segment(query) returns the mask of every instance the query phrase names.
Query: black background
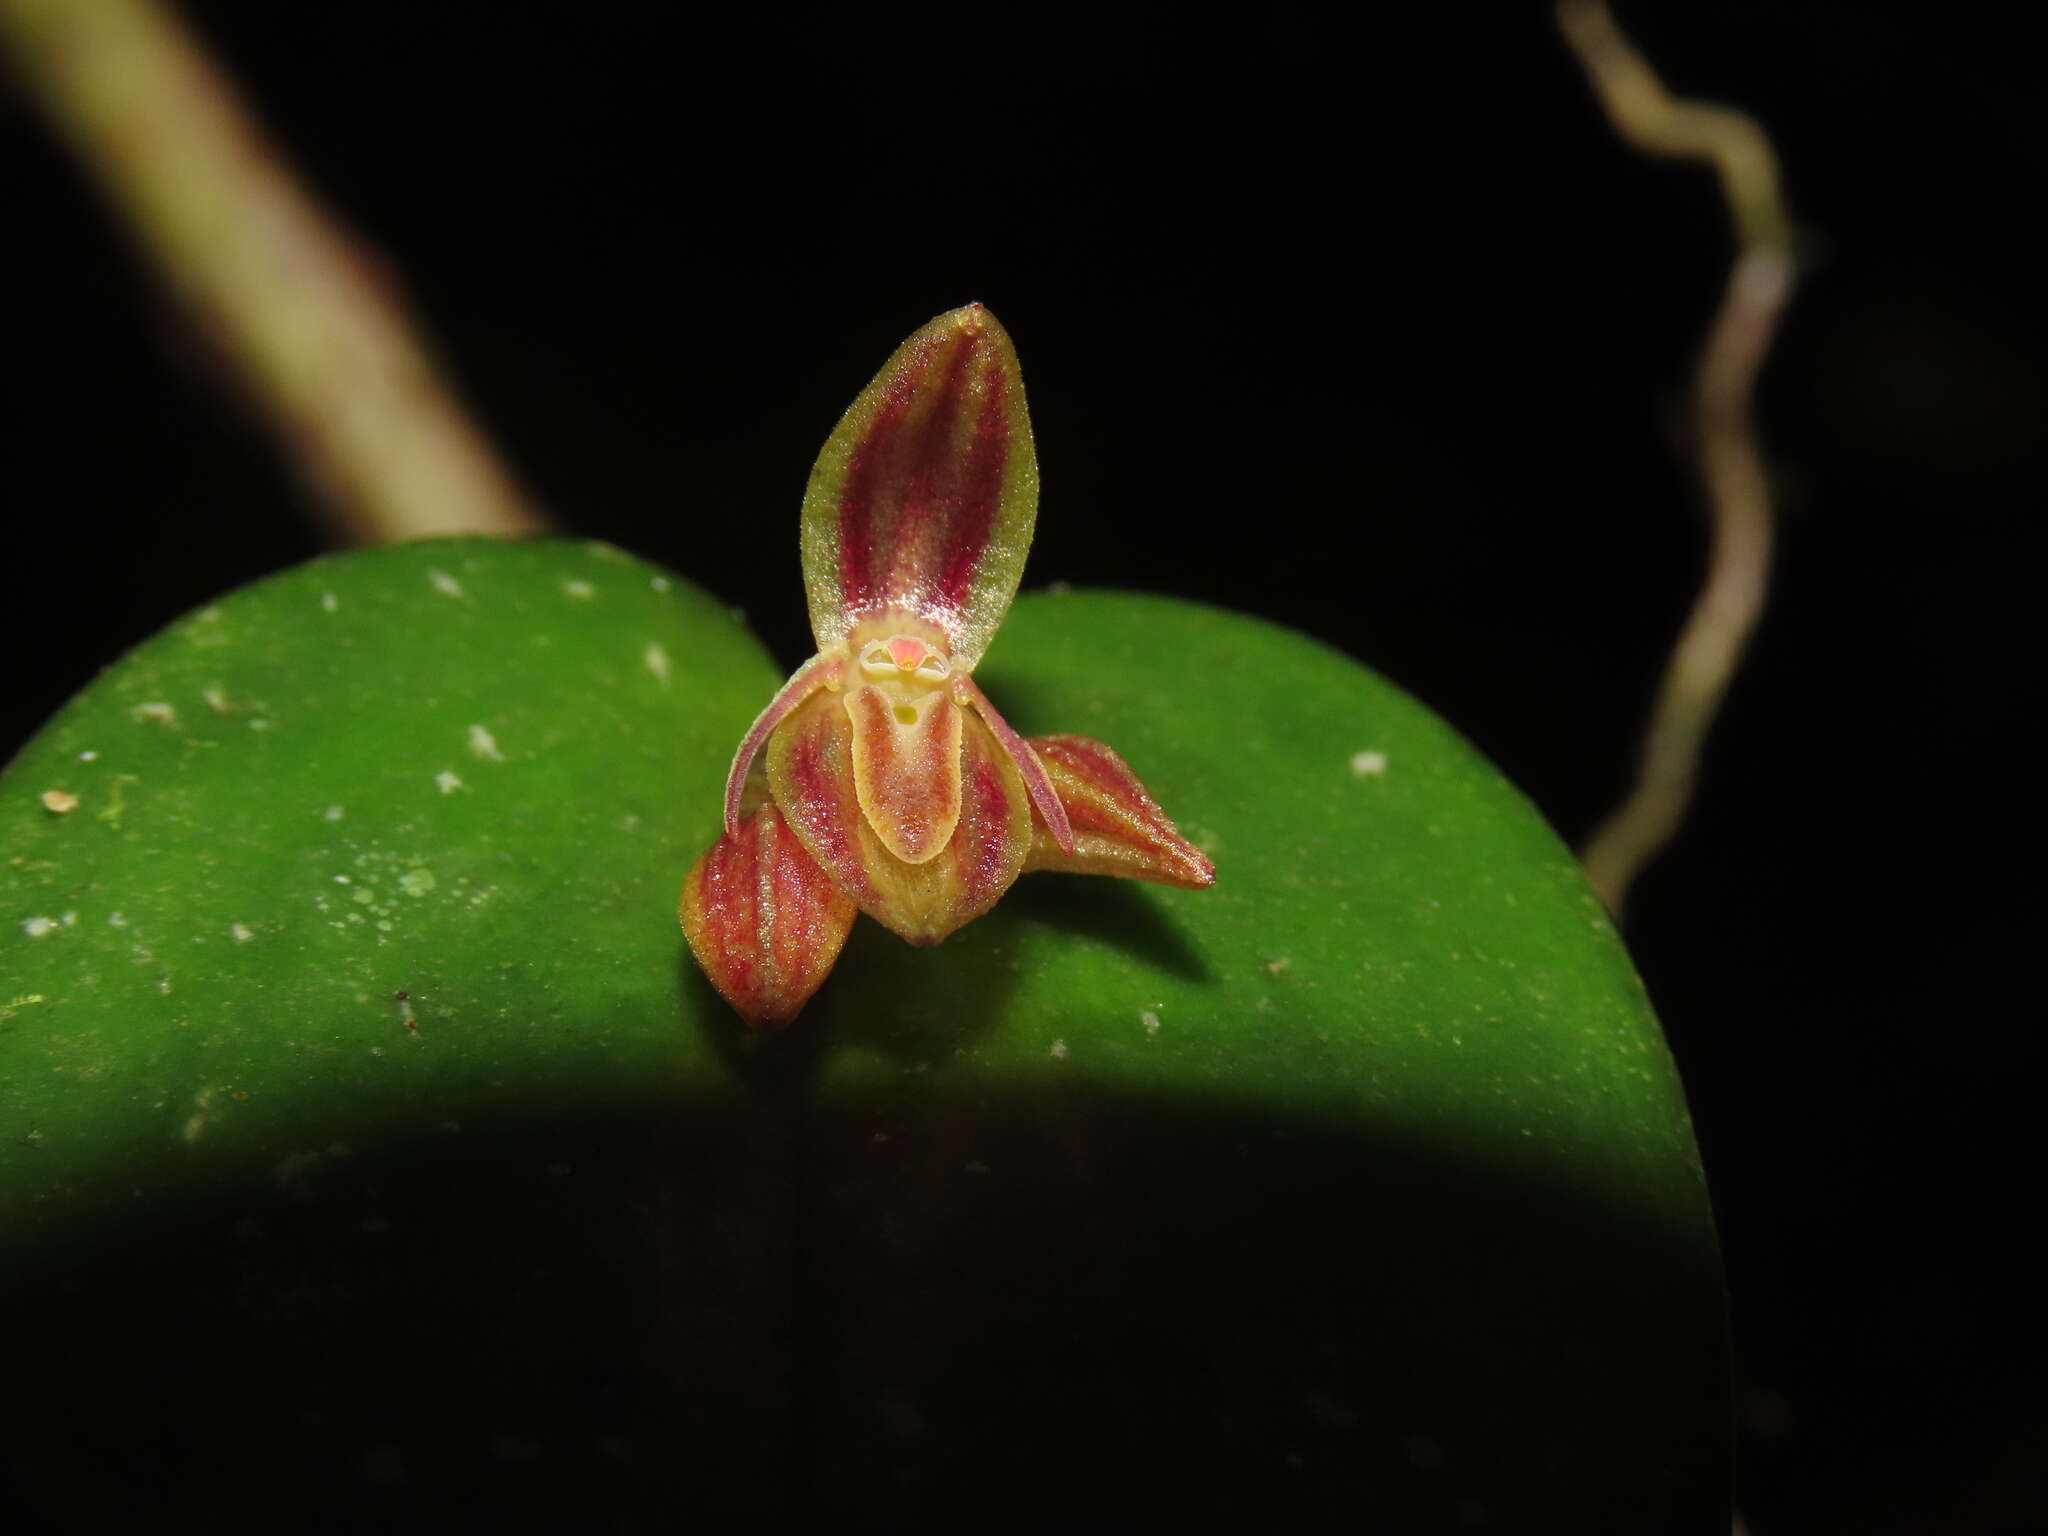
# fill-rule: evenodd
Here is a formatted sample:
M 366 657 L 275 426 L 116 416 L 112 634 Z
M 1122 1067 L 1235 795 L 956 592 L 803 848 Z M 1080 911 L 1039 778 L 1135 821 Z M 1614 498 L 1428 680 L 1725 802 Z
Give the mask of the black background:
M 900 338 L 942 308 L 984 300 L 1019 343 L 1046 487 L 1029 580 L 1148 588 L 1229 605 L 1308 630 L 1394 677 L 1465 730 L 1574 841 L 1623 790 L 1639 719 L 1698 575 L 1704 530 L 1682 450 L 1682 392 L 1728 257 L 1724 214 L 1704 173 L 1638 160 L 1616 143 L 1540 7 L 964 8 L 941 19 L 870 7 L 761 7 L 720 16 L 641 0 L 378 0 L 287 6 L 209 0 L 188 10 L 331 204 L 392 259 L 483 420 L 556 518 L 683 571 L 744 610 L 785 662 L 807 653 L 792 534 L 808 465 L 838 413 Z M 2041 1204 L 2033 1116 L 2043 1060 L 2035 971 L 2047 887 L 2026 815 L 2039 782 L 2036 587 L 2048 562 L 2048 350 L 2043 343 L 2048 111 L 2019 25 L 1970 8 L 1787 2 L 1622 11 L 1674 87 L 1752 109 L 1778 142 L 1810 267 L 1764 389 L 1763 414 L 1785 504 L 1771 612 L 1712 744 L 1700 805 L 1681 842 L 1639 887 L 1629 935 L 1688 1082 L 1722 1224 L 1741 1367 L 1742 1507 L 1756 1532 L 2048 1530 L 2048 1350 L 2029 1251 Z M 0 95 L 6 325 L 0 397 L 7 678 L 0 732 L 11 746 L 118 653 L 183 611 L 323 547 L 303 496 L 21 100 Z

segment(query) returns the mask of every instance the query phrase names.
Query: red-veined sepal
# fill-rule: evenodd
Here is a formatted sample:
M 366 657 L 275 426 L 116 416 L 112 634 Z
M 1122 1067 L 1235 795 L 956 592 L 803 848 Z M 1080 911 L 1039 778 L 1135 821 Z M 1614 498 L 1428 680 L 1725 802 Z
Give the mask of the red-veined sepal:
M 963 672 L 975 666 L 1016 591 L 1036 520 L 1037 468 L 1021 375 L 1009 336 L 985 308 L 974 303 L 935 318 L 903 343 L 842 417 L 814 465 L 801 514 L 802 559 L 812 624 L 821 652 L 838 648 L 858 625 L 894 613 L 912 614 L 941 630 L 952 665 Z
M 1072 853 L 1062 851 L 1044 821 L 1036 821 L 1025 869 L 1111 875 L 1198 889 L 1214 884 L 1214 863 L 1179 832 L 1121 757 L 1103 742 L 1077 735 L 1065 734 L 1030 738 L 1027 745 L 1033 749 L 1063 807 L 1071 828 Z
M 776 1030 L 790 1023 L 828 975 L 850 930 L 857 909 L 804 849 L 773 802 L 757 793 L 735 832 L 723 833 L 692 867 L 680 892 L 679 913 L 685 937 L 708 978 L 739 1014 L 757 1028 Z
M 779 726 L 766 747 L 769 790 L 805 849 L 859 907 L 912 944 L 933 944 L 989 909 L 1017 877 L 1031 844 L 1031 805 L 1015 765 L 978 718 L 960 709 L 959 812 L 951 837 L 927 859 L 911 864 L 892 853 L 864 814 L 856 784 L 852 721 L 841 697 L 822 693 L 804 703 Z
M 982 690 L 967 677 L 959 676 L 953 684 L 963 700 L 977 712 L 1017 768 L 1035 812 L 1035 822 L 1042 826 L 1058 851 L 1064 855 L 1074 854 L 1073 837 L 1069 818 L 1046 771 L 1029 742 L 1008 724 Z
M 802 665 L 782 686 L 747 731 L 730 766 L 724 802 L 724 825 L 728 835 L 736 835 L 740 826 L 743 800 L 754 761 L 777 725 L 814 691 L 839 678 L 846 664 L 842 653 L 824 652 Z

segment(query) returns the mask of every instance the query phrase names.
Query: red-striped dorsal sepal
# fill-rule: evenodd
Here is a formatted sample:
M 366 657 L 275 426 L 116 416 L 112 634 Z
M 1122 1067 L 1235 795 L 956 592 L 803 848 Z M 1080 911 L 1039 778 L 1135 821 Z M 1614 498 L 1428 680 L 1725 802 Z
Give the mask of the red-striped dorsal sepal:
M 802 513 L 802 558 L 812 626 L 821 653 L 844 645 L 855 629 L 907 618 L 936 630 L 950 665 L 965 673 L 978 663 L 1017 589 L 1034 528 L 1038 490 L 1037 465 L 1018 361 L 1008 335 L 988 311 L 976 303 L 942 315 L 906 339 L 840 420 L 813 468 Z

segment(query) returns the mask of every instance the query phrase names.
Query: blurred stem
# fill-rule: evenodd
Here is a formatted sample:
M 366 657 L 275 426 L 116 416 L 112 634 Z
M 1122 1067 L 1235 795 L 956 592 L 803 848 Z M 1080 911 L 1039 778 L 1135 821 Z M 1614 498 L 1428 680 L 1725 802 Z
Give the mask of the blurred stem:
M 1635 787 L 1588 839 L 1581 856 L 1594 888 L 1619 921 L 1633 880 L 1679 829 L 1694 793 L 1704 741 L 1754 629 L 1767 592 L 1772 538 L 1771 493 L 1754 422 L 1754 389 L 1795 276 L 1790 230 L 1771 143 L 1754 119 L 1728 106 L 1673 100 L 1599 0 L 1561 0 L 1557 19 L 1621 138 L 1648 155 L 1708 161 L 1716 168 L 1735 229 L 1738 251 L 1695 375 L 1692 408 L 1701 475 L 1713 523 L 1706 577 L 1668 662 L 1642 742 Z
M 275 433 L 342 540 L 374 542 L 457 532 L 523 534 L 546 526 L 454 396 L 421 342 L 376 254 L 354 240 L 305 190 L 219 68 L 159 0 L 0 0 L 0 41 L 24 87 L 100 189 L 200 333 L 227 359 L 245 398 Z

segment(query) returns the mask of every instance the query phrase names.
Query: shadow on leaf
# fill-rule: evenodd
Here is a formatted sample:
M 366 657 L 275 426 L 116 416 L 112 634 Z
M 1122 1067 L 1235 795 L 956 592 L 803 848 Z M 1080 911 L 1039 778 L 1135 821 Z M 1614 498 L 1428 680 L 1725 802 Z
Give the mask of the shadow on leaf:
M 1033 876 L 1020 881 L 1004 899 L 1011 916 L 1047 927 L 1066 935 L 1103 942 L 1181 980 L 1203 983 L 1215 980 L 1203 957 L 1150 891 L 1128 881 L 1090 876 L 1055 875 L 1043 879 Z
M 912 947 L 870 920 L 858 920 L 835 971 L 795 1029 L 811 1028 L 820 1041 L 863 1045 L 895 1058 L 924 1062 L 972 1043 L 1003 1018 L 1017 977 L 1006 957 L 1017 943 L 1014 928 L 998 909 L 934 948 Z M 977 982 L 963 1003 L 960 987 L 935 987 L 934 978 L 947 971 L 972 974 Z

